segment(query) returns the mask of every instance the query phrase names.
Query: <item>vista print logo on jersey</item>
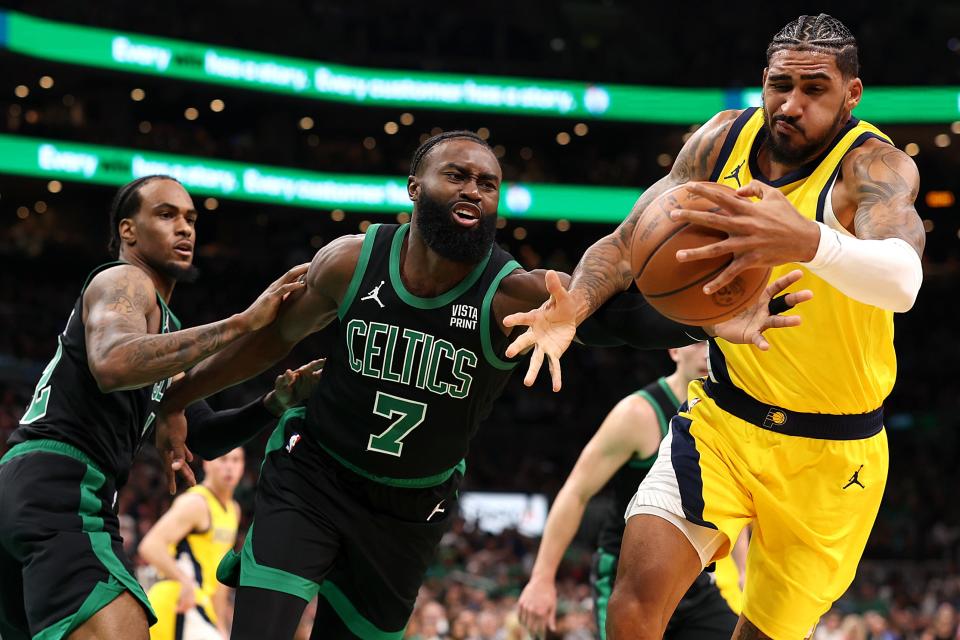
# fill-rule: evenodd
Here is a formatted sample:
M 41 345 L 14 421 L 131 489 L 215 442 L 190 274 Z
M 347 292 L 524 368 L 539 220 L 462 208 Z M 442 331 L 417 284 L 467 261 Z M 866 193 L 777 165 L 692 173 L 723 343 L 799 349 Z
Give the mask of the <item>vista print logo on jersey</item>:
M 464 329 L 476 330 L 479 316 L 477 307 L 465 304 L 454 304 L 451 308 L 451 316 L 449 326 Z

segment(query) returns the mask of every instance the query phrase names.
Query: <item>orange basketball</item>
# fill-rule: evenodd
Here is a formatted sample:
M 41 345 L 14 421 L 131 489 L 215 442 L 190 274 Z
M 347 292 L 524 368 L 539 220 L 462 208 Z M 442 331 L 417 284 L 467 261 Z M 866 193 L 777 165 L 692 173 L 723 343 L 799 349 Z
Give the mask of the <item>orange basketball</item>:
M 710 295 L 703 294 L 702 287 L 720 273 L 733 259 L 732 253 L 709 259 L 681 263 L 676 260 L 677 250 L 694 248 L 720 241 L 728 237 L 725 232 L 685 222 L 674 222 L 669 216 L 670 210 L 685 209 L 725 213 L 720 207 L 712 202 L 689 192 L 686 185 L 680 185 L 662 194 L 648 206 L 639 219 L 632 238 L 631 263 L 636 284 L 649 303 L 665 316 L 679 323 L 702 326 L 723 322 L 754 303 L 769 281 L 771 270 L 767 268 L 750 269 L 741 273 L 729 284 Z M 729 187 L 706 181 L 709 189 L 732 191 Z

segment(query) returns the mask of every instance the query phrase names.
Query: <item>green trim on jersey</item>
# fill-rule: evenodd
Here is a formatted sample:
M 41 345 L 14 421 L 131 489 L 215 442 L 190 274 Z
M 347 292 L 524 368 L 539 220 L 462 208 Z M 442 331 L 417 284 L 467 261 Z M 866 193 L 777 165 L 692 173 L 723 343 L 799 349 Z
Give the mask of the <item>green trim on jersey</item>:
M 606 640 L 606 631 L 605 626 L 609 601 L 612 591 L 614 580 L 614 573 L 618 560 L 618 556 L 610 553 L 603 549 L 598 549 L 597 579 L 594 585 L 596 592 L 596 616 L 600 640 Z
M 260 588 L 285 593 L 302 599 L 309 603 L 319 592 L 321 586 L 317 583 L 283 570 L 258 564 L 254 557 L 253 548 L 254 522 L 250 528 L 246 537 L 241 553 L 239 586 Z M 217 570 L 218 580 L 223 581 L 221 574 L 224 564 L 232 556 L 229 552 L 221 562 Z
M 466 468 L 465 459 L 461 459 L 455 466 L 432 476 L 413 478 L 396 478 L 372 474 L 344 459 L 322 443 L 318 441 L 317 443 L 325 452 L 350 471 L 367 479 L 385 485 L 402 488 L 425 488 L 439 485 L 447 481 L 457 470 L 464 476 Z
M 344 315 L 352 304 L 364 276 L 378 230 L 382 224 L 371 224 L 366 230 L 357 264 L 343 299 L 338 310 L 338 317 L 341 321 Z
M 397 228 L 391 244 L 389 263 L 389 275 L 392 286 L 400 299 L 409 306 L 421 309 L 435 309 L 451 303 L 471 288 L 483 274 L 492 254 L 492 246 L 488 253 L 462 281 L 449 291 L 432 298 L 421 298 L 407 291 L 402 281 L 400 273 L 400 255 L 404 239 L 409 229 L 409 222 Z
M 669 430 L 669 419 L 663 412 L 658 402 L 646 391 L 642 389 L 633 393 L 642 398 L 652 407 L 656 414 L 660 428 L 661 435 L 661 439 L 666 436 Z M 644 469 L 652 467 L 657 457 L 657 453 L 655 453 L 646 458 L 640 458 L 636 456 L 627 463 L 632 468 Z M 667 396 L 674 404 L 675 409 L 679 408 L 679 403 L 675 395 L 667 383 L 665 377 L 660 377 L 657 381 L 657 383 Z
M 681 403 L 667 382 L 666 377 L 660 377 L 657 381 L 657 383 L 671 401 L 673 403 L 675 411 L 678 410 Z M 666 431 L 664 431 L 664 435 L 666 435 Z
M 7 462 L 13 458 L 36 451 L 43 451 L 63 455 L 74 459 L 92 468 L 98 472 L 102 472 L 93 460 L 86 454 L 74 446 L 64 442 L 47 439 L 39 439 L 25 441 L 15 445 L 10 449 L 6 453 L 0 460 L 0 464 Z
M 89 273 L 82 286 L 80 295 L 82 296 L 92 279 L 100 272 L 114 266 L 123 265 L 130 265 L 130 263 L 120 260 L 117 260 L 106 263 L 104 263 L 95 268 Z
M 358 611 L 346 595 L 331 580 L 327 579 L 320 586 L 319 595 L 325 598 L 344 624 L 354 635 L 365 640 L 400 640 L 404 637 L 405 628 L 392 632 L 384 631 L 380 629 Z
M 168 306 L 166 302 L 157 291 L 157 299 L 163 313 L 167 315 L 175 327 L 174 331 L 179 331 L 181 328 L 181 322 Z M 163 324 L 161 321 L 161 333 Z
M 483 299 L 481 307 L 480 323 L 481 341 L 484 355 L 490 365 L 501 370 L 509 370 L 514 368 L 518 362 L 511 362 L 500 359 L 493 350 L 490 329 L 490 321 L 492 301 L 502 279 L 515 270 L 523 267 L 516 261 L 512 260 L 504 265 L 492 281 Z

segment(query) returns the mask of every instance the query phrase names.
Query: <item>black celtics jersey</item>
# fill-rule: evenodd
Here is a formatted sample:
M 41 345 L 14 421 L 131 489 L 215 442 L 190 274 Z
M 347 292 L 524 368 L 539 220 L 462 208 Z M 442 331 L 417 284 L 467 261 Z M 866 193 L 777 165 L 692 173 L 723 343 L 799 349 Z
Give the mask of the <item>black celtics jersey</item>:
M 71 444 L 90 456 L 100 467 L 103 472 L 113 477 L 119 486 L 124 483 L 139 445 L 155 419 L 154 411 L 169 384 L 168 379 L 137 389 L 102 393 L 89 369 L 83 318 L 83 294 L 91 279 L 101 271 L 123 263 L 113 262 L 98 267 L 88 277 L 69 317 L 65 329 L 59 336 L 56 353 L 43 371 L 30 404 L 9 440 L 11 446 L 28 440 L 49 439 Z M 180 324 L 158 293 L 157 298 L 162 314 L 160 332 L 166 333 L 180 329 Z
M 599 536 L 598 546 L 605 551 L 615 555 L 619 554 L 625 525 L 624 514 L 640 483 L 647 474 L 657 456 L 656 453 L 646 458 L 634 457 L 621 467 L 610 481 L 614 494 L 614 502 L 612 510 L 607 516 Z M 670 420 L 676 413 L 680 404 L 664 377 L 635 392 L 649 403 L 657 417 L 661 433 L 661 439 L 667 435 Z
M 466 456 L 470 440 L 507 380 L 515 364 L 502 359 L 508 341 L 492 314 L 492 300 L 502 279 L 521 266 L 494 243 L 490 253 L 454 288 L 434 298 L 421 298 L 407 291 L 400 276 L 400 254 L 410 225 L 371 225 L 367 230 L 356 269 L 340 307 L 337 341 L 326 361 L 320 386 L 307 402 L 307 428 L 321 446 L 348 468 L 379 481 L 400 486 L 426 486 L 444 481 Z

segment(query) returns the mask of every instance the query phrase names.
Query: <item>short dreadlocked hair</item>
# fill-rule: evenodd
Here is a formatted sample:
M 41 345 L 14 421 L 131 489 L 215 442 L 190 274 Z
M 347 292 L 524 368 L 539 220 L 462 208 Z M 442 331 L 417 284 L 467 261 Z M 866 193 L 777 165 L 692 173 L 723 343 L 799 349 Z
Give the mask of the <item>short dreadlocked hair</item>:
M 775 52 L 787 49 L 803 51 L 812 51 L 833 54 L 839 69 L 845 78 L 856 77 L 859 73 L 858 47 L 855 38 L 849 29 L 840 21 L 827 14 L 822 13 L 816 16 L 802 15 L 789 23 L 775 35 L 767 49 L 766 55 L 768 66 L 772 56 Z
M 453 139 L 467 139 L 490 149 L 489 144 L 475 132 L 467 130 L 453 130 L 440 133 L 429 138 L 420 145 L 413 154 L 409 174 L 415 175 L 427 154 L 435 147 L 444 142 Z
M 142 203 L 140 195 L 140 189 L 147 184 L 157 179 L 170 180 L 179 183 L 177 179 L 168 175 L 154 174 L 140 177 L 122 186 L 117 192 L 110 206 L 109 214 L 110 234 L 108 244 L 108 250 L 112 256 L 119 256 L 120 240 L 118 228 L 119 222 L 123 219 L 132 217 L 139 209 Z

